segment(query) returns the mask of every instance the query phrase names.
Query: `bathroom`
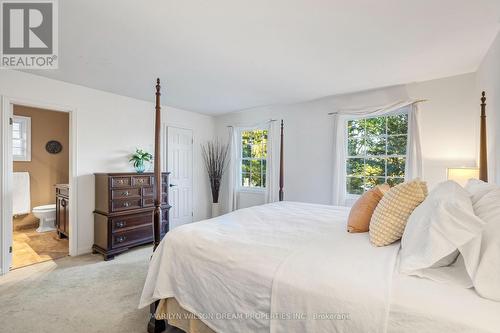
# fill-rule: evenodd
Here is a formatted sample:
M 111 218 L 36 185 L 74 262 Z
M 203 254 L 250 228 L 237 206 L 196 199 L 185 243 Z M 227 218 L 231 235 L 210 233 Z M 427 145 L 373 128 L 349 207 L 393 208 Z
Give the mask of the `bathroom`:
M 69 114 L 65 112 L 54 111 L 19 105 L 13 105 L 12 133 L 13 185 L 12 201 L 13 205 L 13 234 L 12 259 L 11 270 L 45 261 L 58 259 L 68 255 L 69 247 L 69 190 L 68 186 L 69 174 Z

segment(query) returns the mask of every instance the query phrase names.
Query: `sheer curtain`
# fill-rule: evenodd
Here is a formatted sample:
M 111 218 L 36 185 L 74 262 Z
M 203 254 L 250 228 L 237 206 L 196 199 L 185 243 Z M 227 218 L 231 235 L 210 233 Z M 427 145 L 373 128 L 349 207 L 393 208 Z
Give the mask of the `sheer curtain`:
M 279 190 L 280 146 L 280 132 L 279 121 L 272 120 L 267 124 L 268 134 L 267 148 L 266 167 L 266 187 L 265 202 L 268 203 L 275 202 L 279 200 Z
M 228 211 L 235 211 L 238 207 L 238 193 L 240 177 L 240 131 L 247 129 L 268 129 L 266 166 L 266 185 L 264 194 L 266 203 L 278 201 L 279 197 L 279 168 L 280 140 L 280 131 L 278 121 L 272 120 L 260 123 L 244 126 L 229 126 L 229 142 L 230 158 L 227 171 L 228 175 L 227 182 L 228 193 L 226 207 Z
M 422 167 L 421 148 L 420 144 L 418 103 L 423 100 L 409 100 L 396 102 L 388 105 L 358 109 L 350 109 L 340 110 L 332 114 L 333 118 L 334 144 L 333 142 L 333 178 L 332 201 L 333 205 L 343 206 L 353 204 L 347 200 L 346 183 L 346 162 L 347 150 L 346 137 L 347 133 L 346 126 L 348 120 L 359 118 L 372 117 L 386 115 L 393 113 L 408 112 L 408 135 L 406 160 L 405 169 L 405 180 L 410 180 L 415 178 L 422 177 Z
M 228 174 L 227 183 L 228 190 L 227 203 L 226 211 L 233 211 L 237 209 L 237 189 L 239 181 L 239 145 L 238 140 L 240 128 L 231 126 L 229 129 L 229 157 L 230 157 L 227 170 Z

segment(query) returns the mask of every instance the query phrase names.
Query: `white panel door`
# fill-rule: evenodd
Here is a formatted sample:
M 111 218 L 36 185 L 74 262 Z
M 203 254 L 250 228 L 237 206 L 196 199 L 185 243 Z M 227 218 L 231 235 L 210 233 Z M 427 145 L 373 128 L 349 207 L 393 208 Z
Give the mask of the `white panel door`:
M 170 230 L 183 224 L 192 222 L 193 216 L 193 135 L 192 130 L 184 129 L 173 127 L 167 127 L 168 136 L 167 151 L 168 152 L 167 163 L 167 168 L 170 173 L 169 202 L 172 207 L 170 211 Z

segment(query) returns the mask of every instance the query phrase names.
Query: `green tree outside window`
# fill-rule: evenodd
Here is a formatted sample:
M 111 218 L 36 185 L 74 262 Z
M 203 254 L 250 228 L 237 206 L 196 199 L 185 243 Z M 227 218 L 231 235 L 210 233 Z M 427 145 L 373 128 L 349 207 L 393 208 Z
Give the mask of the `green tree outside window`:
M 347 149 L 346 172 L 346 189 L 348 194 L 360 195 L 371 188 L 379 184 L 387 183 L 392 186 L 400 183 L 404 181 L 404 173 L 406 160 L 408 121 L 408 117 L 406 113 L 394 115 L 350 120 L 347 123 Z

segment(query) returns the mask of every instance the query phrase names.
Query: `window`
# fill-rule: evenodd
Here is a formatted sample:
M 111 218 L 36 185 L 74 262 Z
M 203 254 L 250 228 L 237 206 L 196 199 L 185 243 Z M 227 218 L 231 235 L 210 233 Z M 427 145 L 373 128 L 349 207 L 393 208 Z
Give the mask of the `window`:
M 254 129 L 250 130 L 241 130 L 241 144 L 240 148 L 241 154 L 240 184 L 242 188 L 248 188 L 263 189 L 266 185 L 266 168 L 267 146 L 267 137 L 268 131 L 261 129 Z
M 31 161 L 31 117 L 13 116 L 12 133 L 12 152 L 14 161 Z
M 360 119 L 349 120 L 347 123 L 347 135 L 346 186 L 347 194 L 354 195 L 359 195 L 375 186 L 387 182 L 390 186 L 404 182 L 407 144 L 408 120 L 408 115 L 405 113 L 394 115 Z

